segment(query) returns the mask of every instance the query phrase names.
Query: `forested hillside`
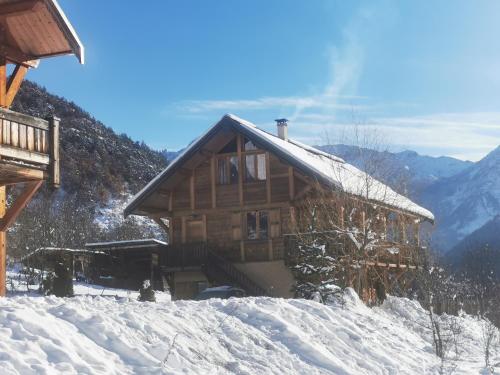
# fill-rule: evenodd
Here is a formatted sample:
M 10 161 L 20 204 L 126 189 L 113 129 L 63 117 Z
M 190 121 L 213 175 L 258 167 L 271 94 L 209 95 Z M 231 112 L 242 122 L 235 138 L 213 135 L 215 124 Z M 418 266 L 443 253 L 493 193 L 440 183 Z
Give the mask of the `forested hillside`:
M 161 236 L 161 232 L 151 226 L 140 226 L 135 218 L 124 222 L 121 218 L 121 208 L 126 201 L 166 166 L 166 160 L 162 153 L 151 149 L 142 142 L 134 141 L 124 134 L 118 134 L 74 103 L 50 93 L 45 89 L 30 81 L 25 80 L 11 108 L 15 111 L 43 118 L 54 115 L 61 119 L 61 137 L 60 141 L 62 185 L 60 189 L 55 190 L 45 185 L 21 216 L 17 224 L 9 234 L 9 254 L 19 255 L 40 246 L 54 246 L 79 247 L 88 241 L 107 238 L 116 239 L 135 237 Z

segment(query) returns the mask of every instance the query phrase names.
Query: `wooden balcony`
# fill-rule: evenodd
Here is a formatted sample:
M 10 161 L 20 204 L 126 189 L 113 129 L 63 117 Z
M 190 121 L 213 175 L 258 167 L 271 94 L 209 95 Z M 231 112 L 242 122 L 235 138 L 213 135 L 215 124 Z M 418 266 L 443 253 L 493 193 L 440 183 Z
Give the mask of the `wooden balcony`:
M 12 111 L 0 107 L 0 185 L 6 185 L 44 180 L 48 180 L 55 186 L 60 185 L 59 158 L 59 120 L 55 118 L 45 120 Z

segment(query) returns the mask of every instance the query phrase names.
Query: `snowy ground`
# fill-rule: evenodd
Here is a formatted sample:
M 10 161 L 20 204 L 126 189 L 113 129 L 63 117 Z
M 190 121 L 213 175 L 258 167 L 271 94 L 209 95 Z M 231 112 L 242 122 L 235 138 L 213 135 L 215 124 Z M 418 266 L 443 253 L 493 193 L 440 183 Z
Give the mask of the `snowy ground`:
M 2 374 L 433 374 L 439 371 L 439 362 L 434 355 L 425 312 L 417 303 L 406 299 L 390 298 L 382 307 L 370 309 L 363 305 L 352 293 L 348 295 L 345 305 L 325 306 L 312 301 L 263 298 L 196 301 L 171 301 L 164 293 L 156 303 L 143 303 L 136 301 L 136 295 L 115 289 L 117 297 L 101 296 L 99 287 L 76 285 L 75 290 L 79 296 L 72 298 L 40 297 L 32 295 L 15 295 L 0 299 L 0 366 Z M 463 327 L 460 343 L 461 360 L 457 362 L 454 374 L 477 374 L 482 372 L 481 336 L 478 322 L 469 316 L 459 319 Z

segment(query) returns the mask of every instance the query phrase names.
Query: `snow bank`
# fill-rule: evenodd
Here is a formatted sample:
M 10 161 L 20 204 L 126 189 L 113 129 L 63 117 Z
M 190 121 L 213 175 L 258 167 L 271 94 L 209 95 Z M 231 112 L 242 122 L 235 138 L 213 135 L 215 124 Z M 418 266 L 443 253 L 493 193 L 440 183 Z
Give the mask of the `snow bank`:
M 405 299 L 391 298 L 380 308 L 369 309 L 360 302 L 354 294 L 348 294 L 344 306 L 326 306 L 312 301 L 275 299 L 262 297 L 224 300 L 188 301 L 144 303 L 125 297 L 80 296 L 68 299 L 48 297 L 18 296 L 0 299 L 0 366 L 3 374 L 277 374 L 435 374 L 440 364 L 433 353 L 429 332 L 425 327 L 425 311 L 416 303 Z M 468 325 L 462 344 L 466 361 L 460 362 L 456 373 L 469 374 L 481 371 L 481 354 L 478 342 L 480 335 L 477 321 L 466 316 L 462 321 Z

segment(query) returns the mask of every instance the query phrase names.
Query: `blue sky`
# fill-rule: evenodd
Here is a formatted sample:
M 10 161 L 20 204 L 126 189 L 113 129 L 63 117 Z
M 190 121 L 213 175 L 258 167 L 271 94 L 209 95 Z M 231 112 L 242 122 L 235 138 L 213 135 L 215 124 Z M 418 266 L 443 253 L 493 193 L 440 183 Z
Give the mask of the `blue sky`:
M 337 1 L 333 0 L 297 1 L 268 0 L 254 1 L 215 0 L 211 1 L 159 1 L 128 2 L 121 0 L 60 0 L 61 5 L 73 24 L 86 48 L 86 64 L 80 67 L 74 58 L 66 57 L 44 61 L 27 77 L 47 87 L 50 91 L 77 103 L 107 125 L 155 148 L 174 150 L 183 147 L 227 112 L 234 113 L 274 132 L 274 119 L 282 116 L 290 119 L 290 135 L 309 144 L 345 141 L 353 130 L 376 134 L 393 152 L 408 148 L 430 155 L 448 155 L 476 161 L 500 143 L 500 1 Z

